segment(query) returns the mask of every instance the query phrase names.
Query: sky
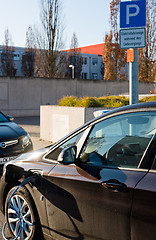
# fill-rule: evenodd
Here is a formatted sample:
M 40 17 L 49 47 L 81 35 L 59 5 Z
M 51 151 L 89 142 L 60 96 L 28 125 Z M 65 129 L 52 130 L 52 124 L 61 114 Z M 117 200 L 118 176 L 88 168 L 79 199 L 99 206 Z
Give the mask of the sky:
M 71 39 L 75 31 L 78 41 L 78 47 L 105 42 L 104 41 L 105 33 L 110 31 L 110 26 L 109 20 L 110 16 L 110 11 L 109 6 L 110 0 L 62 0 L 62 23 L 64 30 L 63 35 L 64 49 L 70 48 L 71 43 Z M 25 47 L 26 41 L 26 32 L 29 25 L 34 26 L 34 25 L 39 26 L 40 24 L 40 11 L 41 9 L 40 0 L 0 0 L 1 11 L 0 16 L 0 45 L 4 44 L 4 33 L 7 28 L 11 36 L 11 39 L 14 46 Z

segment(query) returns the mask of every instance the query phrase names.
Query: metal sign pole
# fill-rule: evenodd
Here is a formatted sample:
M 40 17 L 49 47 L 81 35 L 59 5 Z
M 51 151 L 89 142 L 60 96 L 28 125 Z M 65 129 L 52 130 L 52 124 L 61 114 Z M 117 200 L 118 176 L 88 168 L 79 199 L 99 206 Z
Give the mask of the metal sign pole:
M 132 88 L 132 62 L 129 62 L 129 103 L 131 106 L 132 102 L 132 91 L 133 93 Z
M 134 62 L 129 62 L 129 102 L 130 106 L 132 104 L 138 103 L 138 49 L 134 49 Z
M 129 104 L 131 105 L 137 103 L 138 103 L 138 49 L 134 49 L 134 62 L 130 63 L 129 64 L 133 65 L 128 68 L 130 68 L 132 72 L 131 73 L 131 81 L 129 78 L 129 81 L 131 85 L 130 87 L 129 85 L 129 95 L 130 93 L 129 100 Z M 134 0 L 130 0 L 132 1 Z

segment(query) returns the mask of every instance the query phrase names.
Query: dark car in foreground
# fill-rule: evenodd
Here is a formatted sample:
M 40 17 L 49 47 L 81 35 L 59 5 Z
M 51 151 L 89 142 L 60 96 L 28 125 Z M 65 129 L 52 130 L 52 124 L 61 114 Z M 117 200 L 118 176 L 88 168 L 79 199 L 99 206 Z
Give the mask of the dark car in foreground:
M 20 232 L 21 239 L 54 239 L 63 240 L 68 239 L 103 240 L 107 239 L 122 240 L 151 240 L 155 239 L 156 233 L 156 124 L 156 102 L 138 104 L 124 107 L 111 111 L 89 122 L 67 136 L 52 146 L 42 149 L 37 152 L 23 154 L 18 158 L 8 163 L 4 169 L 0 184 L 0 206 L 1 210 L 5 215 L 8 226 L 14 237 Z
M 11 120 L 11 117 L 4 115 L 1 111 L 0 114 L 0 168 L 1 170 L 4 164 L 5 163 L 16 158 L 21 154 L 28 151 L 32 150 L 32 143 L 30 138 L 24 129 L 22 128 Z

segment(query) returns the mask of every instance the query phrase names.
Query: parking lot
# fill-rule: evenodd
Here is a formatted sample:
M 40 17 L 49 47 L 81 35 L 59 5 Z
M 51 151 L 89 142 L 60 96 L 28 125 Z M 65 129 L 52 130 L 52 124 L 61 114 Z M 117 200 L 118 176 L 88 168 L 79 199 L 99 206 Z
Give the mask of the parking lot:
M 42 140 L 40 138 L 40 118 L 38 117 L 22 117 L 18 118 L 15 118 L 14 121 L 26 130 L 29 134 L 32 140 L 33 144 L 34 151 L 35 150 L 36 150 L 51 144 L 51 142 Z M 0 240 L 2 240 L 3 239 L 2 234 L 2 229 L 5 221 L 4 217 L 0 211 Z M 7 234 L 6 232 L 6 236 L 9 237 Z

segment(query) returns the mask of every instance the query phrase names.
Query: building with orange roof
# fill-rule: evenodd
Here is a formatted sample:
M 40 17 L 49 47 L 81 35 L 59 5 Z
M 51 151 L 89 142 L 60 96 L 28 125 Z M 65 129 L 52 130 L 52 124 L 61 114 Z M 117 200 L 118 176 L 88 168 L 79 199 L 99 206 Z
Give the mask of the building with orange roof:
M 103 55 L 104 43 L 99 44 L 93 45 L 88 46 L 80 47 L 82 53 L 93 54 L 95 54 L 101 56 Z
M 102 57 L 103 53 L 104 43 L 99 43 L 101 44 L 96 44 L 87 46 L 79 47 L 78 50 L 80 50 L 82 55 L 82 67 L 81 78 L 84 79 L 94 79 L 98 80 L 103 79 L 102 68 L 104 69 L 104 67 Z M 66 49 L 65 52 L 69 52 L 70 50 L 71 49 Z
M 104 43 L 102 43 L 98 44 L 92 45 L 80 47 L 78 49 L 82 52 L 80 53 L 89 54 L 93 54 L 101 56 L 103 55 Z M 64 50 L 68 52 L 70 49 L 66 49 L 68 50 Z

